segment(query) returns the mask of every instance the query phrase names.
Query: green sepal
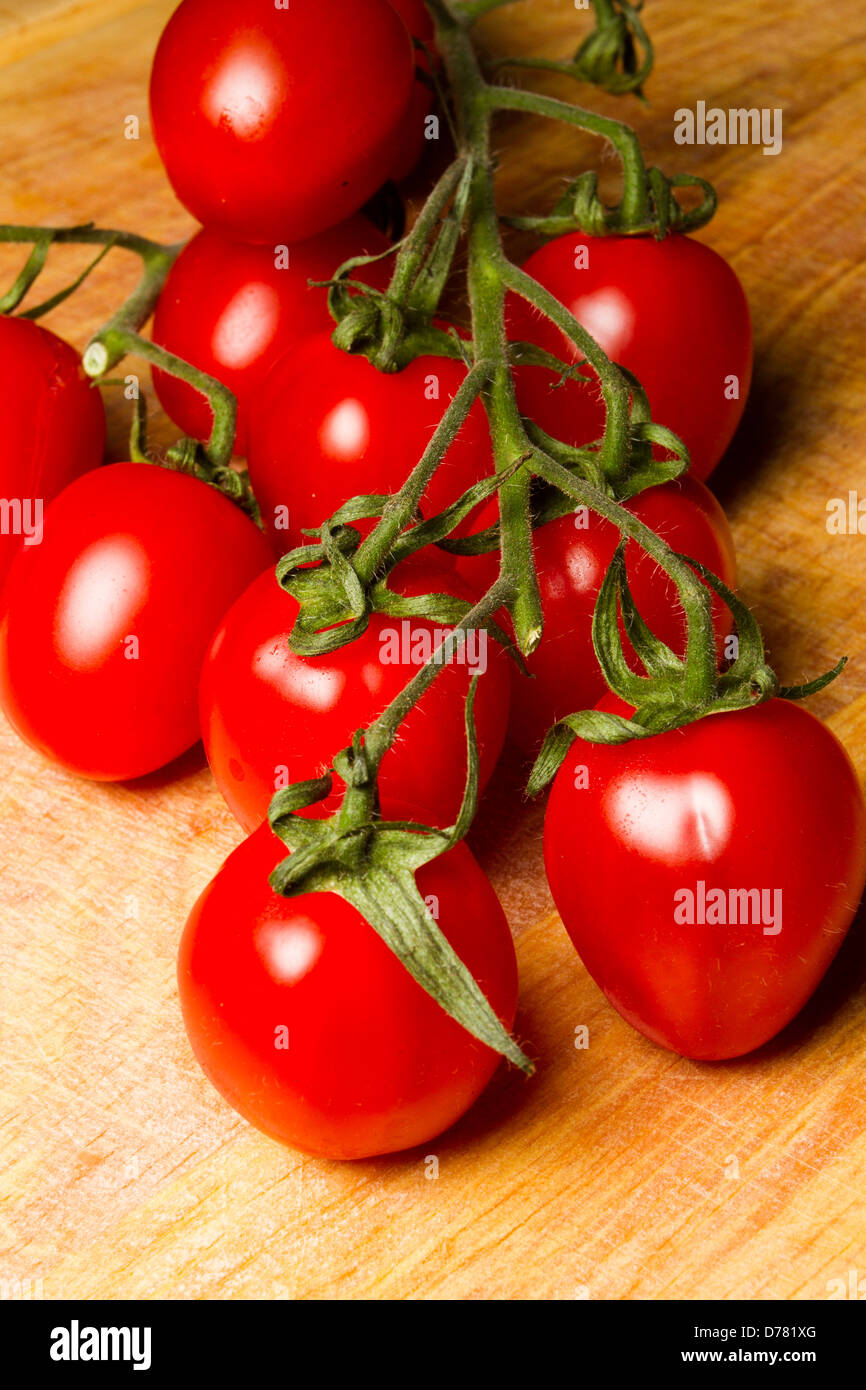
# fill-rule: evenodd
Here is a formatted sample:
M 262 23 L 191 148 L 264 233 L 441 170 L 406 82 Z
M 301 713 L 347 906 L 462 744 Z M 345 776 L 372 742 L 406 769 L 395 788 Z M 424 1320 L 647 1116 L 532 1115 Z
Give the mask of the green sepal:
M 632 671 L 626 659 L 619 627 L 619 598 L 621 587 L 627 585 L 624 553 L 626 542 L 622 540 L 617 547 L 598 593 L 592 620 L 592 640 L 595 653 L 608 686 L 621 698 L 633 706 L 640 707 L 642 700 L 650 696 L 654 686 L 651 676 L 641 676 Z M 630 616 L 636 612 L 632 603 L 629 609 Z
M 497 492 L 505 481 L 530 459 L 530 454 L 519 458 L 509 469 L 488 476 L 470 487 L 449 507 L 440 513 L 404 531 L 394 543 L 389 558 L 389 565 L 395 565 L 405 558 L 431 544 L 437 544 L 451 553 L 466 554 L 482 553 L 475 550 L 466 550 L 459 548 L 463 541 L 473 541 L 475 537 L 451 538 L 451 531 L 479 505 Z
M 14 313 L 22 302 L 44 268 L 48 254 L 60 234 L 56 228 L 39 229 L 34 237 L 32 249 L 24 266 L 8 292 L 0 298 L 0 315 Z M 20 317 L 35 321 L 61 304 L 74 293 L 118 242 L 119 233 L 106 242 L 95 257 L 71 284 L 39 304 L 21 313 Z M 85 234 L 94 228 L 96 224 L 88 223 L 76 228 L 71 228 L 63 234 L 65 238 L 74 239 L 76 233 Z
M 791 700 L 800 700 L 818 692 L 823 689 L 839 676 L 849 660 L 847 656 L 843 656 L 834 667 L 810 682 L 797 686 L 780 686 L 778 693 L 779 697 Z
M 528 779 L 527 794 L 532 797 L 538 795 L 556 775 L 576 739 L 581 738 L 591 743 L 619 744 L 650 735 L 650 731 L 619 715 L 593 709 L 575 713 L 556 723 L 547 733 Z
M 454 846 L 466 833 L 474 816 L 478 792 L 478 754 L 473 714 L 477 676 L 471 683 L 466 705 L 467 775 L 462 807 L 454 826 L 444 832 L 408 823 L 369 819 L 345 826 L 346 801 L 336 816 L 324 821 L 298 816 L 297 811 L 330 792 L 330 779 L 323 778 L 277 792 L 268 811 L 271 828 L 293 852 L 274 869 L 268 881 L 275 892 L 287 897 L 319 892 L 333 892 L 355 907 L 417 982 L 457 1022 L 479 1040 L 529 1074 L 534 1068 L 503 1026 L 472 975 L 448 941 L 421 896 L 414 877 L 418 869 Z M 358 733 L 354 747 L 355 757 L 361 741 Z M 335 760 L 337 770 L 346 766 L 345 761 Z
M 624 217 L 621 205 L 608 206 L 603 203 L 598 190 L 598 174 L 587 170 L 571 183 L 550 213 L 544 216 L 506 217 L 502 220 L 517 230 L 529 231 L 546 238 L 555 238 L 576 232 L 595 237 L 610 235 L 654 236 L 659 241 L 672 232 L 686 233 L 696 230 L 710 221 L 717 208 L 717 195 L 711 184 L 699 176 L 685 173 L 668 175 L 653 166 L 645 171 L 649 215 L 639 221 L 630 222 Z M 698 188 L 703 196 L 694 208 L 686 210 L 675 196 L 674 189 L 683 187 Z
M 634 651 L 650 678 L 679 677 L 684 665 L 668 645 L 654 634 L 645 622 L 635 605 L 628 581 L 625 559 L 625 545 L 620 545 L 618 552 L 618 590 L 619 604 L 625 633 Z
M 777 676 L 767 663 L 760 629 L 751 611 L 723 581 L 695 559 L 674 552 L 675 558 L 688 564 L 729 607 L 738 635 L 738 655 L 728 668 L 720 671 L 715 663 L 709 696 L 701 702 L 688 698 L 689 665 L 652 633 L 635 606 L 628 584 L 623 541 L 618 547 L 598 594 L 593 620 L 593 645 L 608 686 L 635 710 L 630 720 L 599 709 L 580 711 L 561 720 L 548 731 L 528 780 L 528 793 L 535 796 L 554 778 L 576 737 L 592 743 L 617 744 L 681 728 L 702 718 L 749 708 L 774 697 L 801 699 L 822 689 L 840 674 L 848 658 L 843 657 L 835 667 L 810 683 L 794 687 L 780 687 Z M 644 678 L 631 671 L 624 655 L 617 619 L 621 612 L 625 634 L 648 674 Z M 702 652 L 695 659 L 707 660 L 710 652 Z

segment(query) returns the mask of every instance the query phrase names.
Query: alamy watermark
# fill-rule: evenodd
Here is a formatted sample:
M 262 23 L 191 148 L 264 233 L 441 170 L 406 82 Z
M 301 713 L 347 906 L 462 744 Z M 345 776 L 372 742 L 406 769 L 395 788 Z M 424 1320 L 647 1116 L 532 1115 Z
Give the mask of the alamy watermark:
M 40 545 L 43 537 L 43 499 L 0 498 L 0 535 L 16 535 L 23 536 L 25 545 Z
M 149 1370 L 151 1366 L 152 1332 L 151 1327 L 127 1326 L 82 1326 L 76 1318 L 67 1326 L 59 1325 L 52 1330 L 49 1354 L 53 1361 L 77 1362 L 81 1361 L 118 1362 L 131 1363 L 133 1370 Z
M 487 631 L 483 629 L 444 629 L 413 626 L 409 620 L 403 620 L 399 628 L 384 628 L 380 634 L 380 662 L 387 665 L 425 665 L 432 660 L 436 664 L 454 664 L 466 666 L 471 672 L 483 675 L 487 669 Z
M 707 888 L 706 881 L 698 880 L 694 889 L 684 887 L 674 891 L 674 922 L 681 925 L 761 925 L 764 935 L 771 936 L 781 933 L 783 916 L 781 889 L 757 888 Z
M 674 139 L 677 144 L 700 145 L 762 145 L 764 155 L 777 156 L 782 150 L 783 113 L 781 108 L 729 108 L 707 107 L 707 103 L 701 99 L 694 108 L 678 108 L 674 114 Z

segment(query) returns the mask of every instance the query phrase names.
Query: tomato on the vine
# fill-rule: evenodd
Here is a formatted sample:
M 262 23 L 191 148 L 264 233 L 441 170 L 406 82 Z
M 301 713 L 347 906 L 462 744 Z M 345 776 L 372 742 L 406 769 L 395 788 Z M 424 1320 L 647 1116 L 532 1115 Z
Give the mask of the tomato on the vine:
M 333 328 L 324 288 L 313 288 L 308 281 L 327 281 L 344 261 L 361 254 L 375 255 L 387 250 L 388 240 L 365 218 L 357 215 L 309 240 L 277 249 L 238 242 L 211 228 L 204 228 L 186 245 L 171 270 L 155 311 L 153 342 L 224 383 L 238 400 L 235 453 L 247 453 L 247 417 L 254 392 L 283 353 L 310 335 Z M 213 415 L 206 397 L 179 378 L 156 369 L 152 375 L 157 395 L 170 418 L 190 437 L 206 441 L 212 429 Z M 353 277 L 385 290 L 392 265 L 386 260 L 358 269 Z
M 536 753 L 546 731 L 560 718 L 596 704 L 607 688 L 592 646 L 592 619 L 598 593 L 621 536 L 615 525 L 583 507 L 537 529 L 534 534 L 536 565 L 544 615 L 544 636 L 538 648 L 526 661 L 532 680 L 514 669 L 509 734 L 526 753 Z M 724 512 L 712 493 L 693 477 L 688 476 L 647 489 L 626 503 L 625 508 L 665 540 L 672 549 L 699 561 L 732 588 L 737 580 L 732 536 Z M 673 582 L 634 540 L 626 545 L 627 576 L 636 607 L 652 631 L 680 655 L 685 653 L 687 622 Z M 491 583 L 499 560 L 485 556 L 460 560 L 460 572 L 476 589 Z M 731 626 L 730 613 L 719 597 L 713 596 L 713 614 L 717 640 L 727 635 Z M 495 498 L 477 523 L 478 530 L 497 521 Z
M 690 451 L 692 475 L 704 479 L 722 458 L 743 413 L 752 373 L 752 332 L 747 300 L 735 271 L 717 252 L 690 237 L 675 232 L 659 242 L 649 237 L 590 237 L 577 233 L 556 238 L 531 254 L 523 268 L 569 309 L 609 356 L 634 374 L 647 392 L 654 420 L 678 433 Z M 602 436 L 605 409 L 595 374 L 586 366 L 581 371 L 587 382 L 564 381 L 548 368 L 526 365 L 515 371 L 520 410 L 553 436 L 578 447 Z M 583 356 L 565 335 L 526 301 L 511 295 L 507 309 L 509 339 L 535 343 L 571 366 Z
M 735 1057 L 759 1047 L 789 1022 L 812 994 L 839 947 L 854 916 L 866 876 L 866 809 L 854 769 L 835 735 L 806 710 L 779 698 L 747 709 L 706 716 L 684 728 L 615 746 L 576 741 L 557 775 L 548 802 L 544 836 L 546 869 L 555 903 L 583 963 L 617 1010 L 640 1032 L 673 1051 L 701 1061 Z M 598 707 L 628 715 L 629 709 L 610 697 Z
M 0 315 L 0 379 L 5 382 L 8 395 L 0 457 L 0 494 L 3 510 L 0 523 L 0 587 L 20 547 L 38 545 L 44 508 L 72 480 L 102 463 L 106 431 L 105 413 L 99 389 L 85 375 L 78 352 L 56 334 L 26 318 Z
M 315 777 L 354 736 L 380 715 L 430 656 L 445 628 L 421 618 L 401 619 L 374 613 L 364 634 L 333 653 L 309 657 L 292 653 L 289 638 L 299 606 L 269 572 L 261 575 L 231 608 L 216 631 L 201 674 L 201 723 L 206 751 L 219 788 L 233 814 L 248 831 L 260 824 L 278 787 Z M 465 700 L 473 670 L 481 672 L 474 708 L 482 787 L 489 779 L 503 745 L 508 715 L 509 685 L 508 658 L 493 639 L 477 632 L 441 671 L 401 725 L 398 740 L 382 760 L 378 785 L 385 814 L 392 813 L 396 803 L 409 806 L 420 820 L 444 826 L 453 823 L 461 805 L 466 774 Z M 398 566 L 388 581 L 393 591 L 407 595 L 447 592 L 469 598 L 453 571 L 421 557 Z M 340 800 L 342 785 L 337 778 L 329 800 L 309 809 L 316 816 L 332 812 Z
M 420 356 L 398 373 L 381 373 L 365 357 L 343 353 L 323 333 L 312 337 L 279 359 L 256 394 L 249 436 L 249 471 L 265 524 L 283 552 L 304 542 L 303 529 L 318 529 L 336 509 L 356 494 L 384 494 L 398 491 L 420 459 L 442 417 L 466 376 L 464 363 L 446 357 Z M 472 485 L 492 471 L 492 449 L 483 405 L 476 400 L 422 499 L 422 511 L 429 516 L 441 511 Z
M 46 511 L 42 544 L 19 552 L 5 586 L 0 614 L 0 704 L 24 741 L 69 769 L 99 781 L 132 779 L 166 765 L 200 739 L 196 694 L 202 660 L 215 627 L 236 596 L 273 560 L 267 538 L 236 505 L 199 479 L 149 464 L 117 463 L 83 475 L 63 491 Z
M 357 211 L 388 177 L 400 139 L 414 79 L 415 64 L 408 30 L 387 0 L 292 0 L 291 6 L 277 7 L 269 0 L 183 0 L 162 33 L 153 64 L 150 93 L 153 130 L 168 176 L 180 201 L 201 222 L 242 240 L 278 244 L 310 238 Z
M 459 1119 L 483 1091 L 499 1064 L 499 1055 L 465 1031 L 415 981 L 358 911 L 335 893 L 304 893 L 288 899 L 272 892 L 267 875 L 288 853 L 266 824 L 235 850 L 194 906 L 182 936 L 178 964 L 179 995 L 191 1047 L 207 1076 L 236 1111 L 271 1137 L 324 1158 L 353 1159 L 393 1152 L 433 1139 Z M 465 846 L 461 844 L 418 870 L 415 880 L 447 939 L 480 986 L 504 1026 L 512 1028 L 517 1002 L 517 972 L 513 944 L 502 908 L 488 879 Z

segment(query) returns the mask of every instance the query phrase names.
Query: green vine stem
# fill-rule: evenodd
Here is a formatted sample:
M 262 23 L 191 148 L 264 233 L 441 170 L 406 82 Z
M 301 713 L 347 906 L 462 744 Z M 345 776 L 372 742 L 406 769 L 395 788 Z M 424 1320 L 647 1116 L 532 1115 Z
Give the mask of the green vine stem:
M 401 724 L 454 654 L 460 640 L 459 634 L 483 627 L 487 619 L 501 606 L 507 594 L 507 584 L 500 578 L 448 633 L 428 660 L 373 724 L 365 731 L 363 745 L 364 770 L 361 778 L 349 784 L 338 814 L 339 831 L 347 832 L 369 822 L 375 814 L 376 779 L 382 760 L 393 744 Z
M 231 464 L 237 413 L 237 402 L 232 392 L 220 382 L 139 334 L 133 327 L 126 324 L 126 305 L 90 340 L 83 356 L 84 369 L 90 377 L 99 380 L 127 355 L 137 355 L 154 366 L 186 382 L 207 397 L 213 413 L 213 425 L 209 440 L 202 447 L 208 462 L 216 469 L 227 469 Z M 130 312 L 130 321 L 134 322 L 135 309 Z
M 518 2 L 518 0 L 455 0 L 451 7 L 455 19 L 471 24 L 477 19 L 492 11 Z
M 460 346 L 474 363 L 465 392 L 480 390 L 490 427 L 495 467 L 499 475 L 501 564 L 498 591 L 511 613 L 518 649 L 529 656 L 542 638 L 543 622 L 533 552 L 529 469 L 514 467 L 518 460 L 539 459 L 541 477 L 558 464 L 571 485 L 575 469 L 619 499 L 632 495 L 642 487 L 675 475 L 689 464 L 681 441 L 651 422 L 640 385 L 613 362 L 566 308 L 505 256 L 495 202 L 490 144 L 491 121 L 500 109 L 533 111 L 589 130 L 609 140 L 622 157 L 625 181 L 623 207 L 630 220 L 646 218 L 647 176 L 637 138 L 627 126 L 551 99 L 486 83 L 480 68 L 466 21 L 480 11 L 443 0 L 428 0 L 454 101 L 458 142 L 457 159 L 439 180 L 411 235 L 401 248 L 386 302 L 405 310 L 412 302 L 416 276 L 425 265 L 427 239 L 438 235 L 450 199 L 467 190 L 461 217 L 468 225 L 468 291 L 474 340 Z M 551 440 L 552 453 L 545 453 L 518 412 L 504 322 L 505 295 L 510 291 L 524 296 L 562 330 L 598 378 L 606 406 L 605 432 L 598 452 L 570 450 Z M 340 550 L 335 577 L 349 599 L 346 616 L 363 622 L 362 593 L 397 542 L 466 410 L 458 400 L 446 414 L 424 458 L 404 488 L 387 503 L 381 520 L 353 559 Z M 660 564 L 672 567 L 676 583 L 691 585 L 695 576 L 684 579 L 675 559 L 659 541 L 654 550 Z M 635 535 L 632 515 L 605 502 L 606 512 L 625 534 Z M 651 441 L 663 443 L 675 460 L 650 465 Z M 315 616 L 296 633 L 309 651 Z M 329 600 L 318 606 L 332 625 L 340 604 Z M 365 309 L 350 299 L 347 313 L 361 317 Z M 357 349 L 384 365 L 375 351 L 363 346 Z M 346 347 L 342 320 L 334 337 Z M 336 639 L 323 633 L 323 645 Z M 566 469 L 563 454 L 574 467 Z
M 362 585 L 369 584 L 392 551 L 399 536 L 412 521 L 429 482 L 459 431 L 490 373 L 489 365 L 481 360 L 470 370 L 441 419 L 425 452 L 400 491 L 389 499 L 376 526 L 361 544 L 354 558 L 353 568 Z
M 403 243 L 392 287 L 376 308 L 390 337 L 378 363 L 392 368 L 399 358 L 402 332 L 407 340 L 418 328 L 415 311 L 420 304 L 432 320 L 435 296 L 415 293 L 420 278 L 432 266 L 426 287 L 444 285 L 444 261 L 456 245 L 455 229 L 466 224 L 472 341 L 458 344 L 470 370 L 420 463 L 394 498 L 355 497 L 321 528 L 319 545 L 297 549 L 277 567 L 282 583 L 310 588 L 324 620 L 291 635 L 312 652 L 311 632 L 319 631 L 324 650 L 334 643 L 339 603 L 325 597 L 332 577 L 355 624 L 350 637 L 363 630 L 372 587 L 417 529 L 439 541 L 449 534 L 441 516 L 414 527 L 416 507 L 475 397 L 480 396 L 488 418 L 499 497 L 500 573 L 483 598 L 457 618 L 450 634 L 387 709 L 333 761 L 346 787 L 339 810 L 326 825 L 297 824 L 296 809 L 328 794 L 330 777 L 278 793 L 271 805 L 270 822 L 296 855 L 283 861 L 270 880 L 277 891 L 300 892 L 308 877 L 360 902 L 358 881 L 364 886 L 363 910 L 414 977 L 471 1032 L 475 1025 L 468 995 L 452 989 L 445 969 L 432 963 L 422 979 L 414 968 L 420 942 L 432 943 L 436 931 L 412 896 L 412 876 L 402 878 L 399 903 L 385 880 L 421 859 L 398 839 L 407 830 L 379 819 L 377 773 L 406 716 L 440 673 L 463 631 L 489 624 L 503 605 L 509 609 L 519 651 L 528 656 L 542 639 L 543 619 L 534 558 L 530 483 L 533 475 L 557 497 L 591 510 L 617 527 L 623 541 L 599 597 L 593 631 L 596 654 L 611 687 L 634 693 L 639 706 L 634 724 L 622 719 L 601 732 L 620 741 L 767 698 L 780 687 L 764 662 L 755 620 L 716 578 L 677 553 L 622 505 L 620 499 L 684 469 L 689 457 L 680 440 L 652 420 L 641 384 L 611 361 L 569 311 L 505 255 L 494 195 L 491 124 L 498 111 L 528 112 L 558 120 L 608 139 L 622 160 L 624 185 L 617 216 L 624 230 L 660 231 L 652 215 L 665 205 L 660 175 L 646 169 L 636 135 L 628 126 L 548 97 L 488 83 L 483 77 L 469 30 L 474 19 L 513 0 L 425 0 L 435 23 L 435 43 L 449 79 L 457 134 L 457 159 L 438 184 L 420 222 L 423 232 Z M 506 336 L 505 307 L 508 293 L 524 297 L 565 334 L 583 360 L 562 370 L 571 373 L 585 363 L 598 379 L 607 408 L 601 444 L 576 451 L 540 432 L 519 413 L 512 370 L 515 353 Z M 671 578 L 688 623 L 685 657 L 665 651 L 637 616 L 628 594 L 623 545 L 634 541 Z M 729 671 L 719 676 L 712 617 L 712 590 L 728 602 L 745 647 Z M 466 798 L 452 833 L 432 832 L 426 855 L 441 852 L 469 827 L 477 784 L 477 760 L 470 751 Z M 539 786 L 583 723 L 580 715 L 551 731 L 544 765 L 534 776 Z M 647 677 L 634 675 L 619 644 L 618 604 L 637 655 L 646 661 Z M 515 1061 L 513 1046 L 499 1038 L 489 1016 L 483 1025 L 485 1040 Z M 364 542 L 351 522 L 375 514 L 381 519 Z M 340 342 L 377 360 L 377 343 Z M 342 307 L 360 323 L 366 307 L 343 300 Z M 655 443 L 674 456 L 656 465 L 650 458 Z M 404 911 L 412 928 L 394 925 Z M 444 517 L 466 515 L 456 504 Z
M 27 312 L 26 317 L 37 317 L 53 308 L 77 288 L 108 251 L 117 248 L 133 253 L 141 259 L 143 267 L 142 278 L 128 304 L 140 315 L 136 324 L 143 324 L 152 312 L 169 271 L 184 243 L 163 245 L 133 233 L 117 230 L 99 228 L 90 223 L 73 227 L 63 228 L 11 225 L 0 225 L 0 244 L 32 244 L 33 249 L 27 263 L 13 288 L 3 301 L 2 312 L 10 312 L 17 307 L 43 268 L 48 252 L 53 245 L 73 244 L 101 246 L 103 250 L 70 287 L 38 307 Z
M 542 94 L 501 86 L 491 86 L 485 90 L 485 99 L 492 109 L 517 111 L 548 117 L 602 137 L 613 145 L 622 162 L 624 183 L 622 199 L 618 211 L 618 221 L 625 229 L 646 226 L 650 223 L 647 172 L 638 138 L 633 129 L 626 124 Z

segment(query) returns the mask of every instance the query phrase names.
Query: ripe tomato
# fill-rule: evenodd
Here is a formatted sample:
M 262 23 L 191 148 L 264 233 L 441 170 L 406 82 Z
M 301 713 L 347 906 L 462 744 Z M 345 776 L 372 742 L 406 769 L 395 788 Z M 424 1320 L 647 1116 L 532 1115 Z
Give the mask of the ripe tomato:
M 412 89 L 415 64 L 407 29 L 386 0 L 293 0 L 290 6 L 276 8 L 272 0 L 183 0 L 162 33 L 152 68 L 150 93 L 153 135 L 179 201 L 200 221 L 241 240 L 278 244 L 312 237 L 357 211 L 388 177 Z
M 582 508 L 535 531 L 535 556 L 545 622 L 542 643 L 526 663 L 533 679 L 529 680 L 514 668 L 509 735 L 527 753 L 536 753 L 546 731 L 561 717 L 595 705 L 607 688 L 592 647 L 592 619 L 598 593 L 619 541 L 619 532 L 610 522 Z M 732 536 L 724 512 L 712 493 L 694 478 L 686 477 L 645 490 L 625 506 L 676 550 L 702 562 L 732 588 L 737 580 Z M 681 655 L 685 652 L 687 624 L 673 583 L 634 541 L 625 548 L 629 583 L 637 608 L 654 633 Z M 486 588 L 495 577 L 497 561 L 486 556 L 460 561 L 460 572 L 477 591 Z M 730 613 L 720 599 L 712 599 L 717 638 L 723 638 L 731 629 Z M 488 506 L 477 528 L 495 523 L 497 513 Z
M 852 921 L 866 876 L 866 813 L 856 775 L 842 746 L 825 726 L 799 706 L 776 699 L 748 709 L 706 717 L 683 729 L 614 747 L 575 742 L 554 781 L 544 831 L 546 869 L 556 905 L 586 968 L 624 1018 L 653 1041 L 695 1060 L 717 1060 L 745 1054 L 770 1039 L 793 1018 L 816 988 Z M 604 701 L 601 707 L 628 713 L 618 702 Z
M 328 334 L 318 334 L 283 356 L 271 371 L 256 396 L 249 438 L 249 471 L 264 521 L 282 551 L 303 543 L 302 528 L 318 528 L 342 504 L 356 494 L 395 492 L 400 488 L 419 459 L 466 374 L 462 362 L 442 357 L 418 357 L 399 373 L 381 373 L 363 357 L 346 354 L 334 346 Z M 492 451 L 484 408 L 477 400 L 424 497 L 424 514 L 434 515 L 492 470 Z
M 279 356 L 311 334 L 333 329 L 325 289 L 314 289 L 307 282 L 328 280 L 341 263 L 355 255 L 380 253 L 388 248 L 387 239 L 366 219 L 358 215 L 308 241 L 275 249 L 233 241 L 211 228 L 202 229 L 183 250 L 170 273 L 155 313 L 153 336 L 155 343 L 223 382 L 239 400 L 235 453 L 247 453 L 247 416 L 252 396 Z M 205 441 L 210 434 L 214 417 L 206 398 L 180 379 L 155 369 L 153 376 L 155 389 L 166 412 L 187 436 Z M 387 286 L 391 265 L 380 261 L 358 272 L 358 277 L 382 290 Z
M 374 613 L 363 636 L 332 654 L 313 657 L 296 656 L 287 645 L 299 606 L 269 572 L 261 575 L 231 608 L 216 631 L 201 674 L 201 723 L 207 754 L 219 788 L 233 814 L 248 831 L 262 823 L 277 787 L 313 778 L 351 741 L 353 733 L 373 721 L 417 672 L 437 626 L 423 619 L 401 620 Z M 474 713 L 480 753 L 482 786 L 489 779 L 502 747 L 507 722 L 509 691 L 508 658 L 495 642 L 478 633 L 479 647 L 467 644 L 459 659 L 444 668 L 401 726 L 397 742 L 384 758 L 378 780 L 384 813 L 393 814 L 396 802 L 410 806 L 418 819 L 446 826 L 454 821 L 461 805 L 466 772 L 464 704 L 473 667 L 487 666 L 477 689 Z M 452 571 L 420 559 L 402 564 L 392 575 L 391 588 L 403 593 L 448 592 L 467 597 Z M 343 784 L 338 784 L 328 801 L 309 810 L 315 816 L 330 813 L 339 802 Z
M 743 412 L 752 372 L 752 336 L 748 305 L 739 280 L 730 265 L 711 248 L 682 234 L 672 234 L 660 242 L 648 237 L 588 237 L 577 233 L 557 238 L 534 252 L 523 268 L 565 304 L 611 358 L 632 372 L 646 390 L 655 421 L 674 430 L 690 449 L 692 474 L 702 479 L 716 466 L 729 444 Z M 519 408 L 552 435 L 578 447 L 602 436 L 605 410 L 594 374 L 586 367 L 589 385 L 571 381 L 559 386 L 553 372 L 529 365 L 516 370 Z M 562 333 L 525 301 L 512 296 L 508 312 L 508 338 L 536 343 L 568 363 L 579 361 L 581 355 Z
M 105 413 L 99 390 L 84 374 L 79 354 L 68 343 L 35 322 L 20 317 L 0 316 L 0 378 L 5 382 L 8 395 L 0 457 L 0 587 L 22 543 L 28 548 L 39 543 L 42 510 L 70 481 L 102 463 L 106 432 Z
M 202 659 L 217 622 L 238 594 L 272 560 L 266 536 L 232 503 L 202 481 L 152 465 L 120 462 L 84 475 L 64 490 L 46 512 L 42 545 L 19 553 L 7 582 L 0 611 L 0 704 L 24 741 L 69 769 L 97 780 L 123 780 L 146 774 L 172 761 L 200 738 L 196 699 Z
M 356 909 L 332 893 L 308 893 L 290 899 L 274 894 L 267 876 L 288 851 L 265 825 L 235 850 L 193 908 L 181 940 L 178 964 L 179 994 L 186 1028 L 195 1056 L 212 1083 L 241 1115 L 273 1138 L 326 1158 L 354 1159 L 392 1152 L 431 1140 L 454 1123 L 476 1101 L 497 1068 L 499 1056 L 453 1021 L 415 981 Z M 517 972 L 513 945 L 503 912 L 489 880 L 463 844 L 418 870 L 416 881 L 448 940 L 477 981 L 505 1027 L 512 1027 L 517 1001 Z

